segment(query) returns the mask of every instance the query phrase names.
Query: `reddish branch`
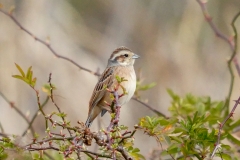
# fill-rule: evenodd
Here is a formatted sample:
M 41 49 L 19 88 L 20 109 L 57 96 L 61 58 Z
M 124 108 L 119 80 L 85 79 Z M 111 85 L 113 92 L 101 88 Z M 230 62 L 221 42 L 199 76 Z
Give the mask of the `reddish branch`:
M 240 68 L 236 57 L 237 51 L 237 45 L 238 39 L 237 30 L 235 26 L 235 22 L 240 15 L 240 12 L 237 13 L 234 17 L 231 23 L 232 28 L 234 32 L 234 36 L 232 40 L 232 38 L 229 38 L 220 31 L 213 22 L 211 17 L 208 12 L 205 4 L 207 3 L 200 0 L 197 0 L 202 10 L 204 16 L 206 20 L 216 35 L 218 37 L 224 40 L 229 45 L 232 52 L 232 54 L 229 60 L 228 61 L 228 66 L 231 77 L 230 87 L 228 97 L 226 101 L 227 107 L 229 107 L 229 102 L 232 92 L 233 88 L 234 76 L 231 64 L 233 62 L 237 71 L 239 76 L 240 76 Z M 211 158 L 213 158 L 217 150 L 221 147 L 220 140 L 221 136 L 221 132 L 225 124 L 233 115 L 236 108 L 240 102 L 240 97 L 239 97 L 230 113 L 228 115 L 220 125 L 219 123 L 219 129 L 217 141 L 215 145 L 215 147 L 212 153 Z
M 219 124 L 219 129 L 218 134 L 217 141 L 215 145 L 215 147 L 211 156 L 211 158 L 213 158 L 217 150 L 217 149 L 221 147 L 220 141 L 221 135 L 222 130 L 226 122 L 232 117 L 233 117 L 234 112 L 236 109 L 238 105 L 239 103 L 240 105 L 240 97 L 234 102 L 236 102 L 229 115 L 225 118 L 221 124 Z
M 229 45 L 231 50 L 233 53 L 236 52 L 236 48 L 237 44 L 236 45 L 236 40 L 232 41 L 232 38 L 230 38 L 225 35 L 218 29 L 214 23 L 213 24 L 212 18 L 208 12 L 207 8 L 206 7 L 206 2 L 202 2 L 202 0 L 196 0 L 199 4 L 201 8 L 206 21 L 207 21 L 210 26 L 214 32 L 216 36 L 220 38 L 225 41 Z M 240 67 L 238 63 L 236 56 L 235 58 L 235 53 L 231 58 L 237 70 L 239 77 L 240 75 Z M 234 29 L 234 34 L 237 35 L 234 24 L 232 22 L 233 31 Z M 240 11 L 235 17 L 234 19 L 235 19 L 234 22 L 236 19 L 235 18 L 237 18 L 240 13 Z
M 120 143 L 119 144 L 117 148 L 112 147 L 112 143 L 113 144 L 115 139 L 113 138 L 119 138 L 123 139 L 120 142 L 123 142 L 123 140 L 130 137 L 127 136 L 126 138 L 123 136 L 125 135 L 132 132 L 126 132 L 122 134 L 118 137 L 113 137 L 111 136 L 111 132 L 116 132 L 117 130 L 118 124 L 120 117 L 120 111 L 121 107 L 119 103 L 119 97 L 120 99 L 123 95 L 124 97 L 124 93 L 121 95 L 118 94 L 118 90 L 120 87 L 120 83 L 118 83 L 118 84 L 114 89 L 113 91 L 109 90 L 108 91 L 113 94 L 114 98 L 113 103 L 115 107 L 113 110 L 114 112 L 114 116 L 113 116 L 109 125 L 106 132 L 104 132 L 107 138 L 107 144 L 105 144 L 107 147 L 107 149 L 112 151 L 112 156 L 113 160 L 115 160 L 117 159 L 116 155 L 116 151 L 120 152 L 123 157 L 127 160 L 132 160 L 132 159 L 128 154 L 127 152 Z M 133 136 L 135 132 L 134 131 L 131 135 L 131 137 Z M 94 139 L 97 141 L 98 141 L 96 138 Z

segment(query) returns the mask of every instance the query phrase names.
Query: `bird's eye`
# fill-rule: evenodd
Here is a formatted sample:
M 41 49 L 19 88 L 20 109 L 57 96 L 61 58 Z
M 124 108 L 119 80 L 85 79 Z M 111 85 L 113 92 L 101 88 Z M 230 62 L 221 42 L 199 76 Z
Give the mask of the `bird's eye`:
M 125 58 L 126 57 L 130 56 L 128 54 L 124 54 Z

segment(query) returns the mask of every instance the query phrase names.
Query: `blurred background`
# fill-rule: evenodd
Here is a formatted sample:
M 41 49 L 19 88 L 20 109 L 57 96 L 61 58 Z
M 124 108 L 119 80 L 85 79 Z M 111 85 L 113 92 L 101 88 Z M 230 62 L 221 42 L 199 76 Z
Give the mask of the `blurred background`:
M 135 62 L 135 71 L 140 71 L 145 84 L 156 82 L 156 87 L 141 93 L 141 98 L 154 108 L 168 115 L 168 108 L 170 104 L 170 97 L 165 90 L 169 88 L 178 94 L 183 95 L 190 93 L 197 95 L 207 95 L 216 100 L 224 100 L 228 93 L 230 78 L 226 63 L 231 54 L 229 44 L 217 38 L 205 20 L 199 5 L 195 0 L 133 0 L 129 1 L 125 0 L 87 0 L 43 0 L 39 1 L 17 0 L 0 0 L 4 10 L 8 10 L 15 5 L 14 15 L 21 24 L 36 36 L 44 40 L 49 40 L 56 52 L 73 60 L 82 66 L 100 73 L 105 69 L 108 59 L 113 50 L 120 46 L 126 46 L 142 57 Z M 71 121 L 72 125 L 76 125 L 78 120 L 85 121 L 88 113 L 88 103 L 94 87 L 97 82 L 97 77 L 87 72 L 81 70 L 72 64 L 64 60 L 56 58 L 47 48 L 22 31 L 14 23 L 10 18 L 0 12 L 0 91 L 31 119 L 33 115 L 38 109 L 34 91 L 20 80 L 12 78 L 12 74 L 19 74 L 14 63 L 18 63 L 25 71 L 31 65 L 37 81 L 36 88 L 39 89 L 42 103 L 47 95 L 41 91 L 42 86 L 47 83 L 50 71 L 52 75 L 52 83 L 58 88 L 54 93 L 56 102 L 67 115 L 67 119 Z M 230 24 L 234 15 L 240 10 L 240 0 L 221 1 L 217 0 L 211 0 L 206 4 L 209 12 L 220 31 L 230 37 L 233 33 Z M 6 133 L 21 135 L 27 126 L 26 122 L 14 111 L 4 99 L 0 96 L 0 121 Z M 155 114 L 142 105 L 134 101 L 130 101 L 121 111 L 121 123 L 131 127 L 138 122 L 141 117 Z M 139 147 L 143 154 L 147 157 L 151 149 L 159 147 L 155 140 L 139 132 L 136 136 L 135 147 Z M 43 118 L 40 114 L 33 125 L 38 133 L 44 134 L 44 127 Z M 232 101 L 238 97 L 240 88 L 239 78 L 236 74 Z M 57 110 L 50 101 L 45 108 L 46 114 Z M 100 119 L 102 126 L 106 126 L 110 116 L 107 114 Z M 99 125 L 95 121 L 91 129 L 96 131 Z M 237 29 L 240 29 L 240 19 L 236 23 Z M 240 61 L 239 54 L 237 60 Z

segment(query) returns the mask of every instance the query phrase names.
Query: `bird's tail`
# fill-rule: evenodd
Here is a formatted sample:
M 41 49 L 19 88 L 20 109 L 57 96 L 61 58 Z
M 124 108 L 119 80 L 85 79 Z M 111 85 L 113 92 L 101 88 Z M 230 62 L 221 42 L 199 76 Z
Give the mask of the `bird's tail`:
M 85 124 L 85 125 L 88 129 L 91 125 L 92 123 L 92 121 L 90 121 L 90 116 L 89 116 L 86 121 Z

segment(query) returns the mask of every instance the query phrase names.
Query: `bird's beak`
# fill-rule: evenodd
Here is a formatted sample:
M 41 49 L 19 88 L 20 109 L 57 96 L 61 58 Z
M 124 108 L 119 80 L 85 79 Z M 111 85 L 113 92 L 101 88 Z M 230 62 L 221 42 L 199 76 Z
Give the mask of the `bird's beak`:
M 139 55 L 135 54 L 131 57 L 134 59 L 136 59 L 140 57 Z

